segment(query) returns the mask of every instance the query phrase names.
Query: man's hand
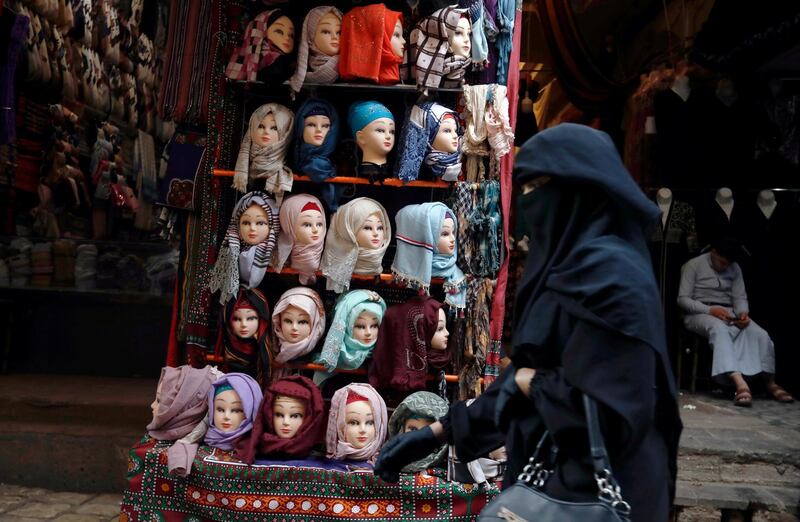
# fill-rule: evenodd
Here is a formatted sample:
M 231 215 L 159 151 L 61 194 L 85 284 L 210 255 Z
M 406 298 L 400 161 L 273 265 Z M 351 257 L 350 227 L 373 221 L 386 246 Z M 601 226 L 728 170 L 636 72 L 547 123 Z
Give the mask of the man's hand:
M 724 308 L 716 306 L 712 306 L 709 310 L 709 314 L 725 322 L 729 322 L 735 319 L 735 317 L 729 314 Z
M 745 328 L 749 325 L 751 321 L 747 313 L 744 312 L 739 315 L 739 317 L 732 323 L 737 327 L 741 329 Z

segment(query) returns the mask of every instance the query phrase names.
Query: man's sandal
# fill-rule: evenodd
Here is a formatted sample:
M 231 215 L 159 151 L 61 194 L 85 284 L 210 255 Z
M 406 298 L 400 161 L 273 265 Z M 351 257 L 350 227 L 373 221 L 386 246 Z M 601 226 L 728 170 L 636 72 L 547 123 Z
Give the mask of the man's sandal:
M 789 403 L 794 402 L 793 396 L 779 385 L 776 384 L 768 388 L 768 391 L 776 401 L 783 403 Z
M 747 388 L 736 389 L 734 400 L 734 405 L 741 407 L 752 407 L 752 396 L 751 391 Z

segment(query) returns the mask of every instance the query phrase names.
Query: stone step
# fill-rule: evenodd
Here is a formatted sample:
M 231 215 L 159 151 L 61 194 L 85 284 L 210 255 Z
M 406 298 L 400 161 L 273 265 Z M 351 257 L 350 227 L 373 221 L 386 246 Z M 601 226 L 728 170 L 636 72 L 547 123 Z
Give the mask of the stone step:
M 790 515 L 794 521 L 800 512 L 800 488 L 787 488 L 738 484 L 722 484 L 679 480 L 676 489 L 675 506 L 682 508 L 692 508 L 696 507 L 709 508 L 712 514 L 721 510 L 736 510 L 754 512 L 760 512 L 763 520 L 771 520 L 764 513 L 772 513 Z M 774 520 L 791 520 L 788 518 L 774 518 Z

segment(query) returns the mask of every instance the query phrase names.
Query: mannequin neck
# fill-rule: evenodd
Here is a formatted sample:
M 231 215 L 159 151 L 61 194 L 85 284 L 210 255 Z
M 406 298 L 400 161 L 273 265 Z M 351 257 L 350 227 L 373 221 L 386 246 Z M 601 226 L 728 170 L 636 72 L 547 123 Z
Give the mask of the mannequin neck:
M 770 190 L 764 190 L 759 193 L 757 200 L 757 203 L 760 209 L 767 219 L 769 219 L 777 206 L 777 202 L 775 198 L 774 192 Z
M 656 197 L 656 201 L 661 212 L 661 217 L 662 227 L 666 225 L 668 218 L 670 209 L 672 204 L 673 198 L 671 190 L 667 188 L 662 188 L 657 191 Z
M 526 95 L 526 97 L 522 99 L 521 104 L 521 112 L 524 113 L 529 114 L 533 112 L 533 100 Z
M 679 75 L 681 76 L 676 76 L 672 84 L 671 89 L 674 92 L 684 101 L 687 101 L 691 92 L 690 82 L 688 77 L 684 75 Z
M 715 199 L 717 203 L 725 213 L 730 220 L 732 210 L 734 205 L 734 201 L 732 191 L 728 188 L 723 187 L 717 191 Z
M 387 161 L 387 155 L 380 152 L 368 149 L 362 149 L 362 163 L 370 163 L 378 165 L 384 165 Z

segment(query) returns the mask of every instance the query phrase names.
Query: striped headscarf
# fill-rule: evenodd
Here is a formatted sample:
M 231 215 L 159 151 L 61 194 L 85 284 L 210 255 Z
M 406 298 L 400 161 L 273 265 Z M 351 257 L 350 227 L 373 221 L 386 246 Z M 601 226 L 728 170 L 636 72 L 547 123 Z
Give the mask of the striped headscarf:
M 469 17 L 469 10 L 452 7 L 447 7 L 438 10 L 418 22 L 410 35 L 410 41 L 409 60 L 413 65 L 411 72 L 418 88 L 439 87 L 444 80 L 446 86 L 454 86 L 462 83 L 466 68 L 471 64 L 471 58 L 456 56 L 451 52 L 449 45 L 449 34 L 455 31 L 460 18 L 464 16 Z
M 262 191 L 254 191 L 244 195 L 236 204 L 215 265 L 211 274 L 209 289 L 213 292 L 220 290 L 220 303 L 225 304 L 229 299 L 237 294 L 240 284 L 247 288 L 255 288 L 260 284 L 270 262 L 280 229 L 278 208 L 274 200 Z M 241 240 L 239 229 L 239 221 L 243 213 L 252 205 L 259 205 L 267 214 L 269 222 L 269 233 L 266 240 L 256 245 L 249 245 Z

